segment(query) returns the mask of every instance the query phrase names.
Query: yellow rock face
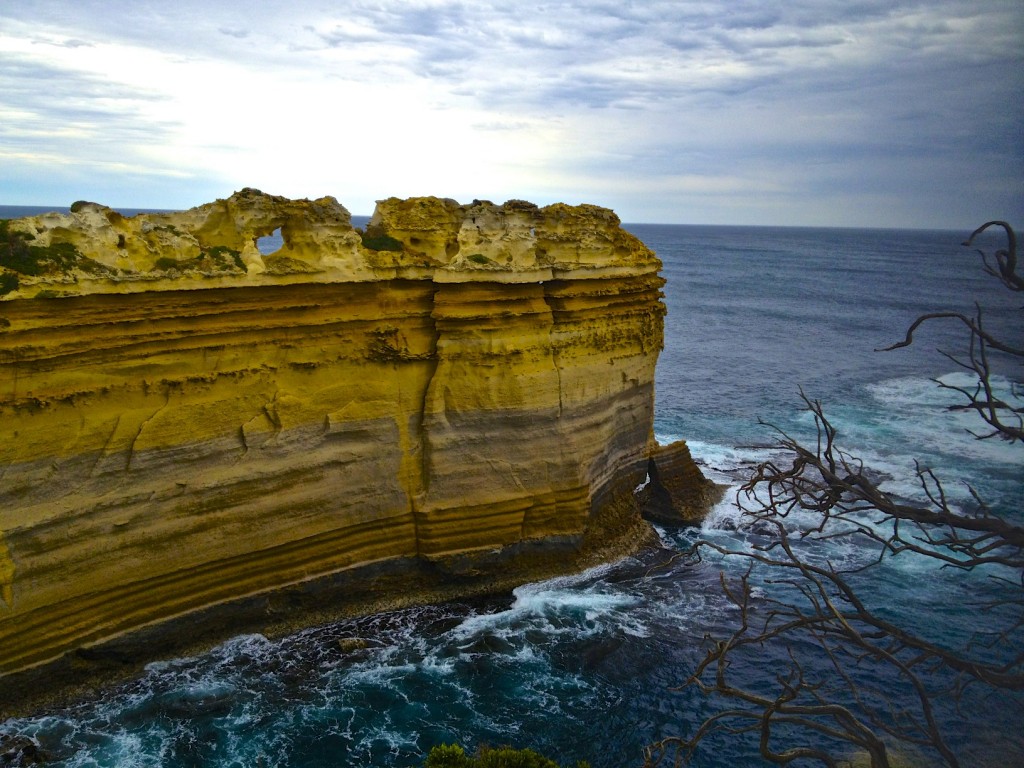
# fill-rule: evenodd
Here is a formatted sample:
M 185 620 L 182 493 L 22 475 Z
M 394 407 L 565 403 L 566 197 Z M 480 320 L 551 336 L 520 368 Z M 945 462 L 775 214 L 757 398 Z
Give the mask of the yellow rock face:
M 652 437 L 654 367 L 662 342 L 661 263 L 607 211 L 593 206 L 540 208 L 521 201 L 464 205 L 435 198 L 381 201 L 365 234 L 352 228 L 347 211 L 334 200 L 293 201 L 246 191 L 183 213 L 126 218 L 92 203 L 72 213 L 17 220 L 5 225 L 18 246 L 0 258 L 8 289 L 0 302 L 0 675 L 54 662 L 70 652 L 155 626 L 303 584 L 303 590 L 370 566 L 422 574 L 436 568 L 469 585 L 531 553 L 551 552 L 568 569 L 604 529 L 630 531 L 633 520 L 609 521 L 608 514 L 644 478 Z M 260 256 L 254 241 L 280 227 L 286 244 L 276 255 Z

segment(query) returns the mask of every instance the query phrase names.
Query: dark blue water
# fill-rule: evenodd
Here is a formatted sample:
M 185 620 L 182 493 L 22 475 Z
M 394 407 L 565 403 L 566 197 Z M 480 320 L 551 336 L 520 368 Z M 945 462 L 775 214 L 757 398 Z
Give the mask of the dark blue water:
M 70 214 L 70 206 L 30 206 L 0 205 L 0 219 L 9 219 L 40 215 L 45 213 L 54 212 L 62 214 Z M 132 216 L 142 213 L 158 213 L 169 212 L 169 209 L 143 208 L 119 208 L 115 209 L 125 216 Z
M 726 634 L 736 617 L 718 589 L 718 573 L 737 567 L 721 560 L 654 568 L 664 552 L 520 589 L 490 600 L 408 610 L 310 630 L 280 641 L 243 636 L 202 657 L 154 663 L 142 679 L 75 707 L 3 726 L 33 736 L 65 766 L 418 766 L 429 747 L 442 742 L 533 747 L 567 764 L 583 758 L 597 768 L 640 764 L 643 745 L 669 735 L 687 733 L 713 710 L 695 691 L 673 691 L 703 655 L 705 634 Z M 663 442 L 684 436 L 714 479 L 735 486 L 750 462 L 772 455 L 770 430 L 758 424 L 759 417 L 799 434 L 812 426 L 800 408 L 798 388 L 823 401 L 850 449 L 865 457 L 895 492 L 920 495 L 910 478 L 916 456 L 940 472 L 955 503 L 969 501 L 968 481 L 999 510 L 1018 517 L 1024 505 L 1022 448 L 995 441 L 977 442 L 967 432 L 970 417 L 945 410 L 956 398 L 930 380 L 964 381 L 954 365 L 935 350 L 963 351 L 963 336 L 951 322 L 926 329 L 913 348 L 884 354 L 872 351 L 899 339 L 917 313 L 938 309 L 972 310 L 974 300 L 986 303 L 990 325 L 1021 344 L 1020 312 L 959 242 L 969 233 L 630 225 L 666 264 L 666 344 L 658 367 L 656 431 Z M 978 620 L 963 607 L 971 595 L 1000 587 L 982 574 L 967 576 L 903 557 L 880 568 L 869 583 L 874 603 L 952 642 Z M 977 696 L 962 713 L 946 707 L 940 714 L 951 742 L 973 762 L 1013 765 L 1024 752 L 1019 732 L 1021 702 L 1012 696 Z M 738 547 L 745 543 L 729 523 L 738 513 L 727 499 L 701 529 L 662 533 L 669 552 L 686 546 L 698 535 Z M 751 741 L 722 738 L 698 753 L 694 766 L 761 766 Z M 766 647 L 763 659 L 747 659 L 733 671 L 755 683 L 785 661 L 776 651 Z M 1000 385 L 1006 398 L 1019 369 L 1008 366 Z M 861 556 L 839 549 L 815 555 L 837 559 Z

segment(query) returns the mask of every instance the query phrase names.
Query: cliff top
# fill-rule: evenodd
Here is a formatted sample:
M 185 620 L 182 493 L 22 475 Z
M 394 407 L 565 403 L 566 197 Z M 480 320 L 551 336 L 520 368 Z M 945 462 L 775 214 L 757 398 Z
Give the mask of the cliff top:
M 433 197 L 380 200 L 365 231 L 352 227 L 350 212 L 333 197 L 293 200 L 247 188 L 223 199 L 180 212 L 140 214 L 129 218 L 102 204 L 79 201 L 68 214 L 52 213 L 0 222 L 0 300 L 62 297 L 98 293 L 124 293 L 290 283 L 365 282 L 396 279 L 431 280 L 437 282 L 480 282 L 521 283 L 549 280 L 638 275 L 658 272 L 661 265 L 654 253 L 623 228 L 612 210 L 593 205 L 572 206 L 560 203 L 542 207 L 518 199 L 499 204 L 476 200 L 469 204 Z M 262 255 L 256 241 L 280 229 L 284 244 L 274 253 Z

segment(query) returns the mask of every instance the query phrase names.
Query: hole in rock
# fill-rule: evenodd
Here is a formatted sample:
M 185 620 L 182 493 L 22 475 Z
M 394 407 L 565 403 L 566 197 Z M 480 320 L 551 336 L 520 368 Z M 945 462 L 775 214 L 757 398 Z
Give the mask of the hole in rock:
M 264 236 L 257 239 L 256 244 L 257 248 L 262 255 L 266 255 L 274 252 L 281 248 L 283 244 L 283 238 L 281 234 L 281 229 L 278 228 L 269 235 Z

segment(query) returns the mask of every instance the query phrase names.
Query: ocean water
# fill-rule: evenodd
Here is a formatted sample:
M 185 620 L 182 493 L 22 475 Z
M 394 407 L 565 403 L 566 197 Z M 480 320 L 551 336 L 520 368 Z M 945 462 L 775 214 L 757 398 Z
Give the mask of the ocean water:
M 747 545 L 746 534 L 735 531 L 736 509 L 730 492 L 700 529 L 661 530 L 664 550 L 567 577 L 522 586 L 509 595 L 382 614 L 309 630 L 281 640 L 243 635 L 199 657 L 155 661 L 141 678 L 69 708 L 0 724 L 0 730 L 33 736 L 60 766 L 291 766 L 302 768 L 366 765 L 417 767 L 434 744 L 457 741 L 470 748 L 485 744 L 535 748 L 568 765 L 582 758 L 598 768 L 641 764 L 643 746 L 666 735 L 687 734 L 714 709 L 696 691 L 676 689 L 706 652 L 706 636 L 724 636 L 734 625 L 736 613 L 720 593 L 719 574 L 737 574 L 742 566 L 716 557 L 695 565 L 670 557 L 701 536 L 736 548 Z M 873 351 L 900 339 L 917 314 L 942 308 L 972 312 L 975 300 L 986 305 L 986 323 L 1009 340 L 1024 344 L 1019 304 L 982 271 L 976 255 L 958 245 L 968 232 L 626 225 L 658 253 L 665 264 L 666 338 L 657 373 L 656 433 L 663 442 L 684 437 L 710 477 L 735 489 L 752 463 L 774 455 L 772 425 L 805 436 L 813 426 L 801 408 L 800 391 L 823 402 L 846 447 L 866 460 L 892 490 L 914 498 L 920 492 L 911 480 L 915 458 L 936 469 L 954 502 L 969 502 L 968 483 L 995 508 L 1020 521 L 1024 507 L 1024 448 L 972 438 L 970 416 L 947 410 L 957 397 L 932 381 L 965 382 L 964 373 L 935 350 L 962 352 L 965 338 L 953 322 L 924 327 L 913 347 L 892 352 Z M 963 607 L 979 591 L 998 595 L 1000 586 L 984 574 L 966 575 L 908 557 L 879 568 L 866 587 L 876 605 L 946 640 L 967 634 L 979 618 Z M 976 693 L 962 710 L 941 706 L 938 714 L 951 743 L 973 764 L 1008 765 L 1022 762 L 1021 697 Z M 754 741 L 736 737 L 712 739 L 692 764 L 717 768 L 761 765 Z M 763 657 L 743 660 L 732 672 L 754 684 L 786 662 L 779 650 L 765 647 Z M 999 361 L 1005 397 L 1022 372 L 1009 361 Z M 839 560 L 863 555 L 837 547 L 814 556 Z

